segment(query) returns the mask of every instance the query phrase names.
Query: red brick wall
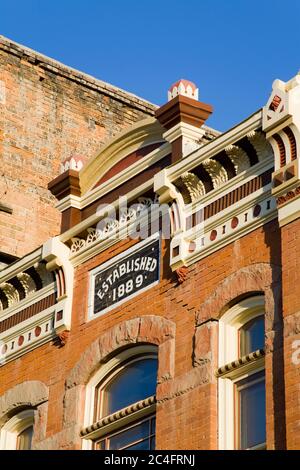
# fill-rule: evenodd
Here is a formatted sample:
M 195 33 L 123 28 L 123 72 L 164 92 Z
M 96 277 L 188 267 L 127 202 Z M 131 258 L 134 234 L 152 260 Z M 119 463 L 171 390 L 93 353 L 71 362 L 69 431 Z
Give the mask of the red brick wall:
M 0 202 L 12 208 L 14 213 L 10 214 L 0 211 L 0 251 L 19 257 L 31 251 L 49 238 L 59 233 L 60 223 L 60 215 L 54 207 L 55 199 L 47 189 L 47 183 L 60 173 L 60 162 L 74 153 L 90 158 L 98 152 L 102 144 L 125 127 L 143 118 L 153 114 L 154 107 L 148 103 L 113 87 L 53 61 L 0 37 Z
M 176 326 L 175 349 L 175 368 L 174 377 L 159 384 L 157 391 L 158 404 L 157 409 L 157 447 L 173 449 L 217 449 L 217 384 L 214 374 L 217 362 L 217 322 L 213 321 L 207 330 L 197 347 L 198 360 L 194 362 L 195 350 L 194 341 L 196 318 L 199 324 L 205 316 L 205 311 L 200 308 L 222 282 L 226 286 L 226 279 L 243 268 L 249 271 L 249 280 L 254 265 L 265 266 L 271 272 L 270 264 L 280 266 L 280 237 L 276 222 L 272 222 L 202 260 L 189 268 L 188 279 L 181 285 L 177 284 L 176 275 L 170 272 L 168 247 L 164 242 L 162 251 L 163 265 L 161 272 L 161 280 L 158 285 L 139 295 L 103 316 L 86 323 L 88 299 L 88 278 L 89 270 L 129 247 L 134 241 L 124 241 L 76 268 L 72 328 L 69 340 L 65 346 L 60 348 L 52 344 L 45 345 L 0 368 L 0 395 L 17 383 L 27 380 L 42 380 L 50 389 L 47 430 L 47 437 L 62 430 L 64 406 L 65 380 L 79 359 L 92 342 L 111 328 L 126 320 L 147 315 L 158 315 L 174 322 Z M 269 382 L 268 397 L 268 418 L 275 408 L 280 411 L 280 403 L 274 403 L 274 396 L 278 390 L 277 383 L 273 384 L 273 353 L 278 349 L 273 340 L 277 328 L 269 318 L 275 329 L 270 329 L 268 338 L 267 378 Z M 280 446 L 277 436 L 277 424 L 271 416 L 268 420 L 268 448 Z M 245 292 L 247 292 L 247 275 L 244 279 Z M 220 299 L 226 298 L 223 292 L 219 292 Z
M 300 277 L 300 219 L 297 219 L 282 228 L 282 290 L 283 306 L 284 328 L 284 366 L 285 388 L 286 414 L 286 433 L 287 445 L 289 449 L 300 449 L 300 297 L 299 293 Z M 294 343 L 299 340 L 299 343 Z

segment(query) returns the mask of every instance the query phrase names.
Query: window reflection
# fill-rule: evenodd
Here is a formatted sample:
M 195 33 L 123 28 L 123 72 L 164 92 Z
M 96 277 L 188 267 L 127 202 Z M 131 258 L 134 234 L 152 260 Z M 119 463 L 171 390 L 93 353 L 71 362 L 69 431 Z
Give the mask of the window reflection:
M 102 393 L 103 400 L 102 403 L 101 417 L 103 417 L 113 413 L 132 404 L 156 394 L 157 366 L 157 358 L 145 358 L 130 363 L 114 376 L 110 382 L 106 385 Z
M 96 444 L 96 448 L 100 450 L 150 450 L 155 449 L 155 417 L 152 416 L 143 421 L 129 427 L 119 432 L 106 437 L 107 438 L 103 439 Z
M 237 397 L 237 413 L 239 436 L 238 435 L 239 448 L 244 449 L 248 449 L 260 447 L 262 448 L 265 446 L 266 436 L 265 400 L 265 373 L 263 371 L 252 375 L 236 383 Z
M 31 448 L 33 433 L 33 426 L 29 426 L 29 427 L 22 431 L 17 437 L 16 449 L 19 450 L 30 450 Z
M 264 316 L 262 315 L 251 320 L 244 325 L 240 330 L 240 356 L 243 356 L 259 349 L 263 349 L 265 340 L 264 335 L 265 331 L 264 324 Z

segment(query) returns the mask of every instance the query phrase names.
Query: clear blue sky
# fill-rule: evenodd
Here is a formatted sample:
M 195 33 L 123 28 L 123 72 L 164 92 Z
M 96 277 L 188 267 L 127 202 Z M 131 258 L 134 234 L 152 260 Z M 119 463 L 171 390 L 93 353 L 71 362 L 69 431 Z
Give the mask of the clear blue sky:
M 165 103 L 168 86 L 179 78 L 186 78 L 198 83 L 201 100 L 212 104 L 215 110 L 208 124 L 222 131 L 231 127 L 265 104 L 274 78 L 289 79 L 300 70 L 300 0 L 294 0 L 79 0 L 0 0 L 0 34 L 8 37 L 71 66 L 136 94 L 157 104 Z

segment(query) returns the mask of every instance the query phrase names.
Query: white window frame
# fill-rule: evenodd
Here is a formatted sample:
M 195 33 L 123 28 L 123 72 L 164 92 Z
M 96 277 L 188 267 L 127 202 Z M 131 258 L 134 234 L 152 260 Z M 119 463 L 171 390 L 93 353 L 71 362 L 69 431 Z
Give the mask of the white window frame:
M 100 368 L 87 385 L 86 388 L 86 394 L 84 420 L 84 427 L 90 426 L 94 421 L 95 400 L 96 390 L 102 381 L 101 388 L 105 388 L 105 385 L 118 373 L 129 364 L 135 361 L 145 358 L 158 357 L 158 349 L 156 346 L 148 345 L 140 345 L 138 346 L 134 346 L 123 351 L 114 357 Z M 94 433 L 92 439 L 82 439 L 82 449 L 87 450 L 91 450 L 93 447 L 93 442 L 115 430 L 121 429 L 132 422 L 133 418 L 142 418 L 145 414 L 142 409 L 137 412 L 127 416 L 121 420 L 106 426 L 99 431 Z M 153 412 L 155 412 L 155 406 L 153 407 Z
M 5 423 L 1 429 L 0 434 L 0 450 L 17 450 L 17 440 L 19 435 L 29 427 L 34 426 L 34 409 L 27 409 L 18 413 Z
M 219 345 L 218 362 L 220 367 L 238 359 L 238 333 L 240 328 L 252 319 L 265 314 L 265 303 L 263 295 L 258 295 L 241 301 L 228 310 L 221 318 L 219 322 Z M 218 438 L 220 450 L 231 450 L 235 449 L 235 437 L 236 429 L 234 403 L 235 383 L 251 375 L 264 369 L 264 360 L 250 363 L 244 366 L 242 370 L 238 368 L 233 372 L 227 376 L 218 378 Z

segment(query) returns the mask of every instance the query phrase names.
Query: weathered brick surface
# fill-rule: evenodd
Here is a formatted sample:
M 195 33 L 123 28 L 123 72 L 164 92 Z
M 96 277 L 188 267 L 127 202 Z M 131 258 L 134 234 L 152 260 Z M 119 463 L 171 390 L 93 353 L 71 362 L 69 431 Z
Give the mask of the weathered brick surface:
M 284 431 L 281 424 L 284 417 L 283 401 L 284 393 L 282 389 L 283 353 L 280 337 L 280 311 L 275 322 L 274 315 L 274 300 L 281 289 L 280 272 L 280 232 L 276 221 L 256 230 L 188 268 L 188 280 L 179 285 L 175 274 L 170 272 L 168 242 L 162 242 L 162 266 L 160 283 L 116 308 L 92 321 L 87 322 L 88 291 L 89 271 L 133 245 L 134 240 L 124 240 L 76 268 L 72 326 L 68 342 L 64 347 L 59 348 L 53 344 L 47 344 L 2 367 L 0 371 L 0 396 L 17 383 L 27 380 L 42 380 L 49 388 L 47 439 L 35 444 L 36 448 L 80 448 L 78 420 L 82 420 L 82 411 L 84 407 L 84 390 L 82 386 L 105 354 L 110 354 L 122 347 L 147 341 L 160 346 L 164 359 L 160 359 L 160 378 L 157 390 L 157 448 L 180 449 L 216 449 L 218 432 L 217 415 L 217 382 L 214 374 L 217 364 L 217 316 L 235 296 L 240 296 L 239 284 L 243 284 L 244 294 L 258 290 L 269 296 L 268 339 L 269 347 L 266 359 L 268 408 L 267 413 L 268 448 L 283 447 Z M 230 290 L 232 295 L 228 297 L 227 292 L 233 278 L 235 287 Z M 295 383 L 293 394 L 294 400 L 298 400 Z M 170 361 L 166 360 L 168 354 L 174 358 Z M 74 413 L 79 418 L 74 425 Z M 153 316 L 158 319 L 154 321 L 147 316 Z M 168 374 L 161 372 L 170 369 Z M 210 312 L 209 304 L 214 306 Z
M 287 445 L 289 449 L 300 449 L 300 357 L 297 353 L 300 349 L 300 296 L 298 291 L 300 280 L 300 218 L 282 228 L 282 290 L 283 306 L 284 328 L 284 366 L 285 388 L 286 412 L 286 435 Z
M 56 201 L 47 188 L 47 183 L 59 174 L 61 161 L 75 153 L 83 156 L 87 159 L 95 155 L 106 141 L 124 128 L 154 113 L 154 106 L 132 95 L 61 64 L 0 37 L 0 203 L 13 208 L 13 214 L 0 211 L 0 251 L 17 256 L 21 256 L 29 252 L 60 231 L 60 215 L 54 206 Z

